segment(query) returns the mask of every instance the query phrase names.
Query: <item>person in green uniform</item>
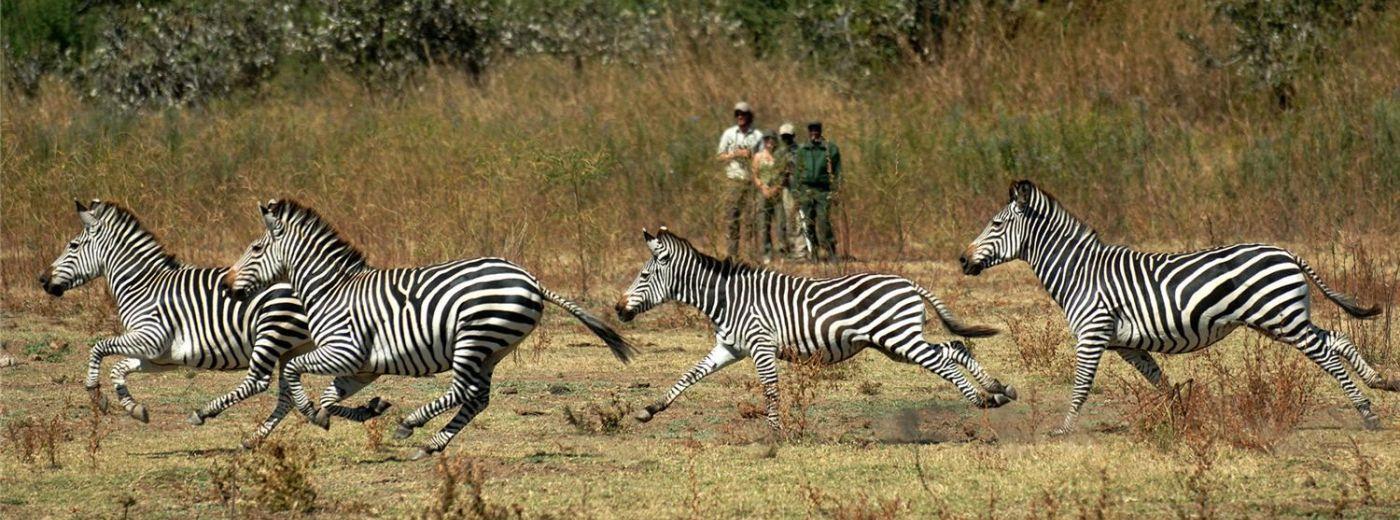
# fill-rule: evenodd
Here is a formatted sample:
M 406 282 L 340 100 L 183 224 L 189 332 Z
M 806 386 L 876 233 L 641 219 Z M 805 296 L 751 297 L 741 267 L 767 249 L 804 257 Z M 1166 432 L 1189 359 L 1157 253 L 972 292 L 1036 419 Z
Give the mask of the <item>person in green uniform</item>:
M 841 173 L 841 158 L 839 149 L 836 144 L 824 138 L 822 124 L 815 121 L 808 124 L 808 141 L 800 146 L 796 153 L 796 170 L 793 185 L 793 194 L 799 210 L 807 224 L 804 228 L 809 242 L 813 245 L 812 254 L 815 260 L 824 256 L 826 261 L 837 261 L 835 232 L 831 222 L 831 206 L 840 185 Z

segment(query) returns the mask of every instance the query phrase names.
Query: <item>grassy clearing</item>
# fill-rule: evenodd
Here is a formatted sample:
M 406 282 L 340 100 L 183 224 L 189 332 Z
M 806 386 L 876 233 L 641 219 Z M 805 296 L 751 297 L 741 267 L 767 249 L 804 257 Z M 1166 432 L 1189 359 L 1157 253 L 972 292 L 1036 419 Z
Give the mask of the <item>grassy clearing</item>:
M 57 420 L 54 468 L 40 449 L 32 463 L 21 459 L 10 439 L 0 442 L 0 515 L 16 517 L 91 515 L 156 517 L 242 515 L 436 515 L 470 510 L 495 515 L 612 517 L 897 517 L 1013 515 L 1127 517 L 1139 514 L 1205 516 L 1378 516 L 1400 507 L 1400 483 L 1382 476 L 1400 472 L 1400 396 L 1367 390 L 1388 428 L 1366 433 L 1336 385 L 1305 361 L 1297 373 L 1288 367 L 1303 359 L 1288 347 L 1260 340 L 1242 330 L 1208 353 L 1167 359 L 1163 366 L 1173 381 L 1229 390 L 1245 386 L 1222 383 L 1252 365 L 1252 352 L 1262 352 L 1264 381 L 1292 378 L 1309 392 L 1301 417 L 1272 439 L 1267 450 L 1234 444 L 1214 426 L 1231 426 L 1221 411 L 1190 416 L 1215 440 L 1199 443 L 1182 433 L 1142 428 L 1141 378 L 1121 360 L 1106 359 L 1078 433 L 1059 440 L 1042 436 L 1061 417 L 1069 389 L 1062 376 L 1026 366 L 1010 333 L 975 342 L 976 355 L 993 374 L 1019 387 L 1021 402 L 986 413 L 968 408 L 950 385 L 920 370 L 867 353 L 829 373 L 782 368 L 784 384 L 815 388 L 804 410 L 805 436 L 773 447 L 766 442 L 763 418 L 744 410 L 759 403 L 750 366 L 742 363 L 711 377 L 651 423 L 603 427 L 602 417 L 653 400 L 711 347 L 708 330 L 689 324 L 690 314 L 670 307 L 643 317 L 629 332 L 644 349 L 636 363 L 622 368 L 582 330 L 555 314 L 499 372 L 492 404 L 438 461 L 403 462 L 442 419 L 407 441 L 390 440 L 394 419 L 446 389 L 445 378 L 381 380 L 354 402 L 377 394 L 396 404 L 386 419 L 365 426 L 337 420 L 326 433 L 293 416 L 273 437 L 279 450 L 243 453 L 236 443 L 271 408 L 272 396 L 259 396 L 198 428 L 186 425 L 183 415 L 235 383 L 241 374 L 172 372 L 130 377 L 132 392 L 152 410 L 149 426 L 117 414 L 93 420 L 80 382 L 85 346 L 95 333 L 77 326 L 83 311 L 104 301 L 99 290 L 84 290 L 53 301 L 35 291 L 11 292 L 9 301 L 32 301 L 34 309 L 7 312 L 0 335 L 9 353 L 38 337 L 73 345 L 59 360 L 21 358 L 19 366 L 0 370 L 3 425 Z M 972 283 L 941 262 L 879 265 L 930 283 L 969 321 L 989 321 L 992 308 L 1006 309 L 1010 319 L 1031 323 L 1053 317 L 1052 305 L 1021 265 L 993 271 Z M 1277 397 L 1252 407 L 1247 394 L 1223 392 L 1216 403 L 1197 403 L 1201 409 L 1222 411 L 1282 405 Z M 1361 344 L 1372 353 L 1393 352 L 1396 340 L 1376 331 L 1381 343 Z M 89 455 L 92 425 L 103 435 L 93 457 Z M 1390 361 L 1378 367 L 1391 375 L 1400 369 Z M 1383 321 L 1357 325 L 1380 330 Z

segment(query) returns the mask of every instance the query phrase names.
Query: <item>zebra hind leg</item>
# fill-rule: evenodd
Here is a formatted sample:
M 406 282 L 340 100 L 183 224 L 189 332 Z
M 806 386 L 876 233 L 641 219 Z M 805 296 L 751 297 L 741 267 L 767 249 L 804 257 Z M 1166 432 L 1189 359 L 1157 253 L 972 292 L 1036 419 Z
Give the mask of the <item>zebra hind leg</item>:
M 1362 418 L 1365 429 L 1376 430 L 1381 428 L 1381 422 L 1371 409 L 1371 402 L 1363 396 L 1346 371 L 1343 360 L 1344 354 L 1338 350 L 1332 348 L 1334 332 L 1311 325 L 1296 337 L 1286 339 L 1324 370 L 1336 379 Z
M 1394 392 L 1400 391 L 1400 379 L 1387 379 L 1380 376 L 1376 370 L 1371 367 L 1361 355 L 1354 343 L 1344 333 L 1330 332 L 1328 337 L 1329 347 L 1337 352 L 1352 368 L 1360 379 L 1370 388 Z
M 169 370 L 174 366 L 157 365 L 146 360 L 134 358 L 126 358 L 113 366 L 110 373 L 110 378 L 120 403 L 130 416 L 143 423 L 149 423 L 149 416 L 147 408 L 133 399 L 126 385 L 126 377 L 129 373 L 140 372 L 157 372 Z
M 463 404 L 460 395 L 456 392 L 448 392 L 429 403 L 415 410 L 399 422 L 393 438 L 402 440 L 411 436 L 417 428 L 421 427 L 433 418 L 454 407 L 459 407 Z
M 1010 385 L 1005 384 L 988 374 L 972 355 L 970 351 L 962 341 L 955 340 L 945 344 L 952 360 L 967 370 L 980 385 L 995 399 L 998 394 L 1010 401 L 1017 399 L 1017 394 L 1014 388 Z
M 895 358 L 900 358 L 921 366 L 953 384 L 970 404 L 979 408 L 996 408 L 1008 403 L 1012 400 L 1008 395 L 999 393 L 993 394 L 985 394 L 974 387 L 963 375 L 959 369 L 959 363 L 953 359 L 955 356 L 953 343 L 932 345 L 921 338 L 917 338 L 907 346 L 891 348 L 881 345 L 876 347 Z
M 458 346 L 452 365 L 453 379 L 450 392 L 456 394 L 456 401 L 463 403 L 453 418 L 420 449 L 410 460 L 417 460 L 441 451 L 478 414 L 489 405 L 490 381 L 491 374 L 482 355 L 472 349 L 480 346 L 467 342 L 467 346 Z

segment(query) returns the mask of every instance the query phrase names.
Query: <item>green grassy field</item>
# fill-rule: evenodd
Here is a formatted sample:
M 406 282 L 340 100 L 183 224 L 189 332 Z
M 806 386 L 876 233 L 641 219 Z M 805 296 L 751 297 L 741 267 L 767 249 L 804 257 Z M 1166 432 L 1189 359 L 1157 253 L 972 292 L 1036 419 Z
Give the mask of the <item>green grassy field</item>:
M 971 410 L 950 385 L 933 375 L 868 352 L 843 365 L 814 370 L 782 366 L 785 399 L 806 403 L 789 409 L 789 422 L 805 416 L 807 425 L 791 439 L 771 444 L 762 420 L 751 413 L 760 402 L 751 365 L 740 363 L 697 385 L 673 407 L 645 425 L 624 417 L 618 432 L 596 433 L 569 424 L 565 410 L 596 422 L 590 404 L 606 412 L 653 401 L 712 346 L 710 332 L 694 313 L 669 306 L 645 316 L 625 331 L 643 348 L 635 363 L 623 367 L 580 327 L 555 312 L 512 358 L 500 365 L 492 404 L 439 458 L 405 461 L 442 418 L 405 442 L 390 439 L 395 418 L 445 390 L 446 378 L 382 378 L 353 401 L 377 395 L 396 403 L 384 419 L 364 425 L 335 420 L 327 433 L 293 415 L 259 451 L 243 452 L 237 443 L 272 407 L 271 395 L 258 396 L 197 428 L 185 423 L 187 413 L 234 385 L 242 374 L 174 371 L 128 378 L 134 396 L 150 408 L 152 421 L 145 425 L 119 414 L 93 419 L 81 381 L 87 345 L 114 327 L 102 288 L 87 288 L 55 301 L 35 290 L 14 290 L 0 326 L 0 338 L 20 365 L 0 369 L 0 421 L 11 428 L 28 418 L 64 425 L 54 433 L 57 467 L 40 448 L 33 462 L 24 462 L 10 433 L 0 447 L 0 517 L 151 517 L 419 515 L 443 499 L 440 461 L 469 461 L 481 472 L 481 497 L 489 506 L 519 506 L 527 517 L 751 517 L 916 518 L 939 514 L 958 517 L 1307 516 L 1381 517 L 1400 508 L 1400 464 L 1400 395 L 1367 390 L 1387 429 L 1368 433 L 1333 382 L 1290 348 L 1241 331 L 1206 353 L 1170 358 L 1164 365 L 1171 379 L 1214 389 L 1224 371 L 1241 378 L 1253 351 L 1270 363 L 1260 379 L 1302 399 L 1269 403 L 1300 415 L 1256 448 L 1237 447 L 1238 431 L 1208 440 L 1154 430 L 1142 410 L 1160 402 L 1125 362 L 1106 358 L 1078 433 L 1056 439 L 1043 434 L 1061 418 L 1068 391 L 1070 347 L 1057 311 L 1022 264 L 1001 268 L 975 279 L 961 276 L 947 263 L 889 263 L 843 267 L 901 272 L 932 288 L 967 320 L 1016 330 L 974 343 L 974 352 L 991 373 L 1017 386 L 1022 400 L 994 411 Z M 1364 325 L 1375 340 L 1362 346 L 1384 373 L 1397 374 L 1395 347 L 1384 318 Z M 1223 393 L 1194 421 L 1231 423 L 1227 416 L 1254 410 L 1237 394 Z M 304 511 L 277 512 L 278 497 L 315 490 Z M 259 481 L 257 472 L 291 468 L 306 478 L 302 484 Z M 1040 346 L 1053 351 L 1043 367 L 1024 362 Z M 1338 325 L 1335 311 L 1319 301 L 1322 323 Z M 286 461 L 271 457 L 274 444 L 292 455 Z M 458 481 L 454 488 L 460 501 L 473 488 Z M 99 449 L 90 450 L 94 423 L 101 437 Z M 620 268 L 608 276 L 623 281 L 631 274 Z M 832 268 L 802 267 L 803 272 L 829 272 Z M 793 396 L 811 388 L 809 400 Z

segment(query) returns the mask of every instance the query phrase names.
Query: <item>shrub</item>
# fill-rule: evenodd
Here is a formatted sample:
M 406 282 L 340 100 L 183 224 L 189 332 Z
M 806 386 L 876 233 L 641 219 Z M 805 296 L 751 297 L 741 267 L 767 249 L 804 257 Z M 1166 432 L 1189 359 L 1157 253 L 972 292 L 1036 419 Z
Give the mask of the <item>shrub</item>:
M 1357 22 L 1369 4 L 1376 10 L 1384 9 L 1386 2 L 1368 2 L 1360 0 L 1321 1 L 1317 0 L 1220 0 L 1213 3 L 1214 19 L 1229 24 L 1233 37 L 1222 53 L 1211 48 L 1200 36 L 1186 32 L 1180 33 L 1181 38 L 1197 52 L 1199 61 L 1209 67 L 1229 66 L 1260 88 L 1268 89 L 1280 109 L 1292 108 L 1296 94 L 1296 81 L 1309 63 L 1326 57 L 1330 47 L 1343 31 Z

